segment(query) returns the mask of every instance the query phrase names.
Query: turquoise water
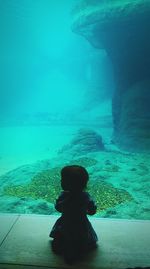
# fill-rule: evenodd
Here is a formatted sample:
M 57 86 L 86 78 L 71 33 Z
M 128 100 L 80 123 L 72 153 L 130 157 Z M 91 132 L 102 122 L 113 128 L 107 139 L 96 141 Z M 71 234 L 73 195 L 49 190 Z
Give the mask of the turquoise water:
M 58 151 L 62 146 L 70 141 L 76 129 L 76 127 L 71 128 L 64 126 L 63 127 L 59 126 L 47 127 L 46 126 L 42 127 L 36 126 L 38 127 L 34 127 L 13 127 L 1 128 L 1 138 L 4 137 L 0 141 L 1 141 L 0 146 L 0 157 L 1 155 L 0 162 L 0 174 L 11 170 L 25 164 L 30 164 L 43 159 L 53 158 L 56 157 Z
M 23 165 L 27 164 L 31 164 L 40 160 L 56 158 L 59 152 L 64 145 L 69 144 L 76 134 L 79 129 L 84 127 L 81 125 L 56 125 L 58 126 L 32 126 L 6 127 L 0 128 L 0 175 L 4 174 L 4 173 Z M 105 139 L 108 143 L 112 133 L 112 128 L 104 128 L 103 126 L 101 133 L 105 134 Z M 97 130 L 100 126 L 93 126 L 93 130 Z M 85 126 L 85 128 L 89 128 L 89 126 Z
M 77 35 L 71 31 L 71 9 L 77 1 L 65 0 L 39 0 L 35 1 L 27 0 L 0 0 L 0 26 L 1 39 L 0 50 L 0 70 L 1 74 L 0 101 L 0 212 L 36 214 L 58 214 L 54 208 L 54 203 L 60 191 L 60 171 L 63 166 L 69 164 L 78 164 L 84 166 L 88 170 L 90 177 L 88 190 L 95 199 L 98 207 L 96 217 L 138 219 L 150 219 L 150 185 L 149 181 L 150 173 L 150 159 L 148 153 L 131 153 L 121 150 L 114 144 L 113 137 L 112 98 L 115 86 L 111 61 L 104 49 L 99 50 L 93 46 L 85 39 Z

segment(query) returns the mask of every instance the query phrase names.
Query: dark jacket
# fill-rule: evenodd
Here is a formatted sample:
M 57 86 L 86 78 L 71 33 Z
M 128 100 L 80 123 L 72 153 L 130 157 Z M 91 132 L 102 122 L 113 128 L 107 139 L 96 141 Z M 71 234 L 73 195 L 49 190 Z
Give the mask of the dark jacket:
M 92 215 L 96 214 L 96 206 L 94 202 L 88 193 L 83 191 L 76 193 L 69 192 L 67 191 L 63 191 L 58 198 L 55 205 L 56 210 L 62 213 L 62 215 L 56 222 L 53 227 L 51 232 L 50 233 L 50 237 L 54 238 L 59 234 L 61 234 L 65 240 L 70 240 L 73 242 L 77 241 L 79 242 L 83 242 L 86 244 L 90 244 L 94 243 L 98 240 L 95 232 L 90 222 L 87 217 L 87 214 Z

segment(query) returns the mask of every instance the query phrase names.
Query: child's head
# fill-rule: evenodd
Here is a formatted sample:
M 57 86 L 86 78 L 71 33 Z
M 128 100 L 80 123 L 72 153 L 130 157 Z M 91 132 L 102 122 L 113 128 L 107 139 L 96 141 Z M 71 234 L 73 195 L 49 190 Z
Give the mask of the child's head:
M 65 191 L 69 191 L 74 192 L 83 191 L 86 187 L 89 177 L 88 173 L 84 167 L 77 165 L 73 165 L 69 166 L 65 166 L 61 171 L 61 185 L 63 190 Z

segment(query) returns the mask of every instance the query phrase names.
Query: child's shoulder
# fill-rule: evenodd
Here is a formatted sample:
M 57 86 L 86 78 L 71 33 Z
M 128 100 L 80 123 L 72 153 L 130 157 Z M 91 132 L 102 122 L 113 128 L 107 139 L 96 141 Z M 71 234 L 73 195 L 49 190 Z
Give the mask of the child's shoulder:
M 69 192 L 67 191 L 62 191 L 59 196 L 60 197 L 67 197 L 69 194 Z
M 84 198 L 89 200 L 90 198 L 91 200 L 91 197 L 89 193 L 84 191 L 83 190 L 82 194 Z
M 85 196 L 89 196 L 89 193 L 85 191 L 82 191 L 82 194 Z

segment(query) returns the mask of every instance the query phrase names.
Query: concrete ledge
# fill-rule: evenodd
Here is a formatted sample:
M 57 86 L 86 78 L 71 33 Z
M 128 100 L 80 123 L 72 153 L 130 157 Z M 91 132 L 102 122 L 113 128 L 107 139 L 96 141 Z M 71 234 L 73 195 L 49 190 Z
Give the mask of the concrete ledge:
M 51 250 L 50 243 L 51 239 L 47 236 L 58 216 L 25 215 L 5 214 L 0 214 L 0 268 L 4 269 L 13 268 L 21 269 L 28 268 L 40 268 L 38 269 L 47 268 L 70 268 L 69 266 L 64 263 L 62 258 L 53 254 Z M 98 269 L 110 268 L 119 269 L 139 267 L 150 267 L 150 221 L 135 221 L 112 219 L 106 219 L 90 218 L 90 220 L 99 237 L 99 247 L 94 251 L 83 261 L 79 264 L 71 267 L 72 268 L 85 269 L 93 268 Z

